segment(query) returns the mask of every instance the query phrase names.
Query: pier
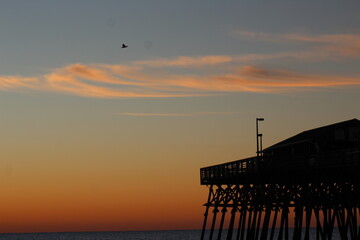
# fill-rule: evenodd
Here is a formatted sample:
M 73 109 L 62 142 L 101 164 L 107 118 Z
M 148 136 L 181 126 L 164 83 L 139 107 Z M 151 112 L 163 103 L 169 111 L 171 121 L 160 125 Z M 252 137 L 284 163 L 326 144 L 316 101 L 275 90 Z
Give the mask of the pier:
M 243 240 L 288 239 L 311 239 L 311 231 L 315 233 L 316 239 L 331 239 L 335 233 L 342 239 L 360 239 L 359 217 L 360 209 L 360 120 L 355 119 L 305 131 L 260 151 L 253 157 L 202 168 L 200 170 L 200 182 L 209 188 L 209 192 L 205 207 L 204 219 L 201 239 L 239 239 Z

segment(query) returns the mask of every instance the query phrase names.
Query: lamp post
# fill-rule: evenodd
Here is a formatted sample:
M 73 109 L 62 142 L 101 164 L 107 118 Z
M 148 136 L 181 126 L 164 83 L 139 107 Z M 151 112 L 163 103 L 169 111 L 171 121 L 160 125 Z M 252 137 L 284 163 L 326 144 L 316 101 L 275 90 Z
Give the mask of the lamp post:
M 260 141 L 259 152 L 259 156 L 262 157 L 263 155 L 262 148 L 263 150 L 262 145 L 262 138 L 263 134 L 259 134 Z
M 257 159 L 258 159 L 260 154 L 259 145 L 259 137 L 261 141 L 261 151 L 262 149 L 262 134 L 259 134 L 258 127 L 258 122 L 260 121 L 264 121 L 264 118 L 256 118 L 256 133 L 257 149 Z

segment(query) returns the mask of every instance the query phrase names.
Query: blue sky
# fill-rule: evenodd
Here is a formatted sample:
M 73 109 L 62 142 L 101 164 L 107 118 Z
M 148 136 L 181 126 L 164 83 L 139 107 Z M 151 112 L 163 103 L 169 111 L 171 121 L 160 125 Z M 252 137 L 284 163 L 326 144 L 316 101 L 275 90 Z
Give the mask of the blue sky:
M 306 1 L 298 2 L 276 1 L 227 1 L 221 4 L 216 1 L 198 1 L 190 3 L 186 1 L 109 1 L 104 2 L 94 1 L 30 1 L 6 1 L 1 10 L 2 45 L 1 50 L 3 57 L 1 63 L 2 71 L 9 74 L 38 73 L 47 68 L 55 68 L 72 63 L 80 62 L 91 63 L 120 63 L 156 57 L 164 57 L 202 55 L 208 55 L 268 52 L 279 50 L 284 50 L 283 46 L 262 43 L 260 48 L 252 42 L 242 41 L 230 34 L 235 30 L 282 34 L 287 33 L 324 34 L 357 33 L 358 3 L 354 1 L 344 4 L 337 1 Z M 120 51 L 119 47 L 122 42 L 128 42 L 131 47 L 131 53 Z M 145 43 L 152 43 L 150 49 L 145 48 Z

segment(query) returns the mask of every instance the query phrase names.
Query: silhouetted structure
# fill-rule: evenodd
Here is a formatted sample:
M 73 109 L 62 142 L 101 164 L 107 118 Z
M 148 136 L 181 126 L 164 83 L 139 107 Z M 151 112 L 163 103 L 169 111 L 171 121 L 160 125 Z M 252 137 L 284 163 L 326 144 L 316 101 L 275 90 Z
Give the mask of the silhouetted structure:
M 341 239 L 360 239 L 360 230 L 358 226 L 360 197 L 360 120 L 354 119 L 303 132 L 267 148 L 262 153 L 259 158 L 255 157 L 240 160 L 203 168 L 200 170 L 201 184 L 209 186 L 209 193 L 204 216 L 203 230 L 201 239 L 236 239 L 310 239 L 310 232 L 315 231 L 316 239 L 331 239 L 336 225 Z M 212 218 L 208 219 L 211 212 Z

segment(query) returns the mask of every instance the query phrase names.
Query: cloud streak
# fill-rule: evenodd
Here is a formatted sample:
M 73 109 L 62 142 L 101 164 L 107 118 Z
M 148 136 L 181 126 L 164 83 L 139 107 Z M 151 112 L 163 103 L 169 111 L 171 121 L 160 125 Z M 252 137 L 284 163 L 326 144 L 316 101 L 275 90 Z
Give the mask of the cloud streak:
M 117 70 L 123 66 L 84 65 L 73 64 L 36 78 L 10 77 L 0 77 L 0 89 L 10 91 L 21 89 L 28 89 L 40 91 L 48 91 L 68 94 L 86 97 L 105 98 L 158 97 L 180 97 L 203 96 L 225 93 L 244 92 L 279 92 L 300 90 L 312 90 L 315 88 L 328 88 L 356 86 L 360 85 L 360 77 L 346 77 L 327 75 L 312 75 L 282 70 L 266 69 L 250 65 L 242 66 L 228 73 L 222 73 L 214 75 L 178 74 L 170 73 L 165 71 L 158 73 L 147 73 L 146 69 L 139 68 L 123 74 Z
M 192 57 L 184 56 L 180 56 L 176 58 L 170 59 L 160 58 L 152 60 L 144 61 L 137 61 L 133 63 L 136 65 L 142 65 L 150 67 L 191 67 L 191 68 L 217 65 L 231 62 L 234 60 L 232 56 L 220 55 L 212 55 L 208 56 L 200 56 Z
M 271 34 L 269 33 L 241 31 L 235 31 L 233 34 L 242 38 L 245 38 L 253 40 L 261 41 L 287 43 L 305 43 L 310 44 L 309 50 L 295 52 L 291 52 L 283 54 L 284 57 L 291 57 L 303 59 L 324 60 L 341 60 L 345 58 L 360 58 L 360 34 L 321 34 L 315 35 L 291 33 L 293 34 Z
M 0 90 L 10 90 L 15 89 L 13 90 L 20 89 L 36 89 L 41 88 L 41 85 L 38 79 L 33 77 L 27 78 L 28 77 L 10 76 L 0 76 Z
M 298 42 L 310 44 L 309 48 L 302 51 L 283 52 L 268 54 L 216 55 L 198 56 L 182 56 L 171 58 L 158 58 L 119 65 L 99 64 L 72 64 L 50 71 L 44 75 L 32 77 L 14 76 L 0 76 L 0 91 L 10 91 L 27 90 L 53 92 L 64 94 L 68 94 L 85 97 L 102 98 L 176 97 L 189 97 L 242 92 L 269 92 L 273 93 L 291 91 L 305 91 L 324 88 L 339 88 L 360 86 L 360 76 L 336 76 L 332 74 L 305 74 L 298 71 L 291 71 L 280 69 L 271 69 L 258 66 L 257 61 L 261 63 L 275 59 L 283 59 L 292 58 L 301 61 L 352 59 L 360 57 L 360 35 L 352 34 L 327 35 L 275 34 L 248 32 L 237 32 L 237 36 L 261 41 L 284 42 Z M 181 71 L 177 71 L 180 67 Z
M 235 114 L 238 112 L 202 112 L 184 113 L 130 113 L 125 112 L 121 113 L 116 114 L 118 115 L 128 116 L 141 117 L 187 117 L 200 116 L 219 115 L 224 115 Z

